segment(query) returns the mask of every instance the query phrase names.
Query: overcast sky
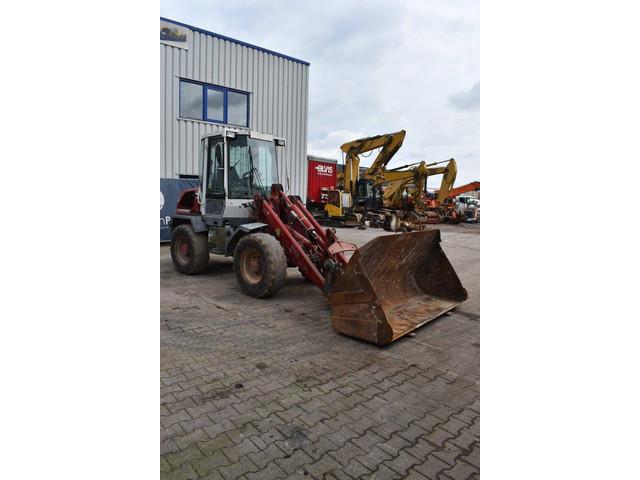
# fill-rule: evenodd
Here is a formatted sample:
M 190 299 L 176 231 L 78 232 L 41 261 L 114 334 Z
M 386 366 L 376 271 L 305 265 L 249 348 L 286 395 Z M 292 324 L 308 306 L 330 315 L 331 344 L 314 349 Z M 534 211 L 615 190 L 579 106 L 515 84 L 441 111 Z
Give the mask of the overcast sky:
M 161 0 L 161 16 L 179 21 L 289 55 L 310 62 L 308 153 L 340 159 L 340 144 L 357 138 L 405 129 L 407 133 L 403 146 L 389 165 L 397 166 L 422 160 L 433 162 L 455 157 L 458 163 L 457 185 L 480 179 L 479 154 L 479 0 L 371 1 L 328 0 L 308 2 L 290 0 L 276 1 Z M 438 178 L 429 182 L 429 187 L 440 185 Z M 368 166 L 372 156 L 362 163 Z

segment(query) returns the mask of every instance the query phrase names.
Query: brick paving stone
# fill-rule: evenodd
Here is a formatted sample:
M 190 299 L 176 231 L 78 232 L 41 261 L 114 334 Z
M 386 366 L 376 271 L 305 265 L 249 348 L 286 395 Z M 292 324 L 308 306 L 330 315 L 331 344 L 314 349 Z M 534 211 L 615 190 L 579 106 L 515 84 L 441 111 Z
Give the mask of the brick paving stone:
M 161 476 L 162 480 L 198 480 L 198 475 L 190 464 L 186 463 L 178 469 L 170 471 L 172 472 L 162 473 Z
M 250 472 L 254 472 L 258 471 L 258 469 L 249 458 L 245 456 L 227 466 L 223 466 L 218 468 L 218 472 L 227 480 L 233 480 L 237 479 L 243 475 Z
M 417 459 L 420 463 L 424 462 L 429 454 L 437 450 L 439 448 L 434 445 L 423 438 L 419 438 L 414 444 L 403 449 L 413 457 Z
M 427 477 L 420 473 L 416 470 L 412 468 L 408 471 L 406 477 L 405 475 L 405 480 L 428 480 Z
M 475 436 L 464 430 L 463 430 L 454 438 L 450 441 L 462 450 L 470 450 L 473 445 L 478 442 L 478 437 Z
M 386 439 L 393 437 L 391 436 L 402 429 L 402 427 L 394 423 L 390 422 L 385 422 L 380 424 L 379 424 L 371 429 L 373 432 Z
M 361 464 L 361 463 L 354 459 L 352 459 L 344 468 L 343 472 L 349 476 L 349 477 L 354 478 L 358 478 L 363 476 L 370 475 L 372 472 Z
M 176 453 L 170 453 L 164 456 L 173 469 L 177 469 L 181 467 L 185 462 L 192 462 L 201 459 L 203 456 L 200 450 L 195 446 L 193 446 L 185 450 L 180 451 Z
M 457 458 L 461 456 L 463 452 L 461 449 L 451 442 L 446 441 L 443 448 L 438 449 L 431 454 L 435 456 L 444 462 L 451 466 L 455 465 Z
M 457 435 L 463 428 L 469 426 L 453 415 L 447 420 L 448 421 L 438 426 L 441 428 L 453 434 Z
M 224 434 L 221 434 L 213 439 L 202 442 L 198 444 L 198 446 L 204 455 L 207 456 L 211 455 L 215 452 L 223 450 L 225 448 L 233 445 L 233 441 Z
M 379 466 L 375 472 L 369 477 L 365 477 L 377 480 L 392 480 L 403 479 L 402 475 L 389 468 L 389 467 L 383 464 Z
M 396 456 L 401 449 L 412 445 L 412 442 L 407 440 L 398 434 L 394 434 L 387 440 L 379 444 L 378 446 L 393 456 Z
M 165 455 L 169 453 L 178 453 L 180 450 L 172 438 L 167 438 L 165 441 L 160 444 L 160 455 Z
M 268 463 L 273 461 L 279 458 L 284 458 L 287 454 L 280 449 L 277 445 L 272 444 L 254 453 L 249 453 L 248 456 L 260 469 L 265 468 Z
M 413 466 L 421 462 L 405 451 L 400 451 L 397 457 L 391 460 L 384 462 L 383 466 L 384 465 L 399 473 L 403 476 L 405 476 L 407 471 Z
M 318 409 L 311 413 L 304 413 L 297 417 L 297 419 L 305 423 L 307 426 L 312 428 L 316 426 L 318 422 L 329 418 L 329 415 L 323 411 Z
M 465 462 L 459 461 L 453 467 L 449 469 L 442 472 L 447 475 L 453 479 L 467 479 L 472 477 L 474 473 L 477 473 L 477 469 L 471 465 Z
M 231 439 L 233 443 L 237 444 L 241 442 L 245 439 L 260 434 L 260 433 L 253 425 L 249 424 L 245 424 L 243 427 L 231 430 L 225 432 L 225 435 Z
M 372 446 L 376 445 L 385 441 L 385 438 L 381 437 L 371 430 L 369 430 L 359 437 L 352 440 L 352 442 L 367 452 Z
M 165 405 L 171 415 L 180 411 L 188 408 L 192 408 L 197 406 L 191 397 L 187 397 L 182 400 L 170 403 L 166 403 Z
M 172 468 L 171 466 L 166 459 L 161 457 L 160 462 L 160 471 L 163 472 L 168 472 L 172 470 Z
M 284 470 L 291 475 L 299 467 L 313 462 L 313 459 L 302 450 L 296 450 L 294 453 L 287 457 L 287 456 L 275 460 L 276 463 Z
M 430 442 L 439 447 L 443 447 L 445 441 L 451 439 L 455 437 L 455 435 L 449 432 L 438 427 L 436 428 L 423 438 L 427 439 Z
M 410 442 L 414 442 L 419 437 L 423 435 L 427 435 L 429 432 L 420 426 L 416 423 L 412 423 L 405 429 L 398 431 L 398 435 Z
M 479 437 L 480 435 L 480 423 L 479 419 L 476 419 L 470 426 L 466 427 L 466 430 L 470 432 L 472 434 Z
M 232 462 L 237 462 L 239 458 L 244 456 L 250 453 L 259 451 L 258 447 L 248 438 L 246 438 L 236 445 L 232 445 L 223 449 L 223 452 L 228 459 Z
M 286 478 L 288 474 L 280 467 L 274 462 L 270 462 L 265 468 L 261 469 L 256 472 L 251 472 L 246 474 L 246 480 L 270 480 L 281 479 Z
M 427 413 L 425 416 L 415 421 L 415 424 L 421 427 L 426 431 L 430 432 L 437 426 L 441 424 L 443 420 L 439 418 Z
M 210 455 L 200 458 L 197 460 L 190 460 L 191 465 L 192 465 L 199 475 L 203 476 L 214 470 L 215 470 L 222 466 L 228 465 L 231 463 L 227 457 L 220 451 L 215 451 Z
M 357 432 L 355 432 L 348 427 L 343 425 L 339 430 L 334 432 L 327 435 L 326 438 L 335 445 L 340 447 L 346 443 L 346 442 L 359 436 Z
M 167 429 L 161 429 L 161 442 L 168 440 L 172 440 L 172 439 L 186 434 L 180 425 L 176 423 Z
M 446 422 L 452 415 L 456 413 L 455 410 L 441 403 L 437 408 L 428 413 Z
M 305 413 L 303 409 L 296 405 L 289 408 L 283 411 L 280 411 L 276 413 L 279 417 L 287 423 L 291 421 L 295 418 Z M 284 408 L 286 407 L 281 407 Z
M 428 478 L 434 480 L 439 479 L 438 475 L 444 472 L 445 470 L 450 468 L 450 465 L 449 465 L 433 455 L 429 455 L 424 463 L 419 464 L 413 467 L 416 471 L 422 474 Z
M 181 422 L 180 424 L 184 431 L 188 434 L 202 428 L 207 427 L 213 423 L 211 419 L 206 415 L 202 415 L 198 417 L 191 420 Z
M 343 465 L 347 465 L 351 459 L 365 454 L 366 452 L 351 442 L 347 442 L 341 447 L 335 450 L 329 452 L 329 454 L 341 464 Z
M 368 430 L 377 425 L 377 422 L 370 417 L 365 415 L 360 418 L 360 419 L 349 424 L 348 423 L 349 427 L 359 434 L 361 435 Z
M 314 478 L 318 479 L 322 479 L 326 473 L 336 469 L 342 468 L 342 465 L 329 455 L 325 455 L 317 461 L 311 463 L 304 466 L 305 470 L 309 472 Z
M 192 417 L 188 414 L 186 410 L 181 411 L 176 413 L 168 416 L 161 417 L 161 424 L 164 429 L 168 428 L 177 423 L 185 421 L 192 420 Z
M 352 480 L 352 478 L 341 469 L 337 469 L 332 471 L 325 474 L 324 479 L 329 480 Z
M 364 466 L 370 470 L 375 471 L 378 467 L 381 464 L 385 461 L 393 458 L 393 456 L 384 450 L 377 446 L 375 446 L 368 450 L 366 454 L 355 458 L 359 462 Z
M 199 476 L 198 480 L 225 480 L 225 479 L 217 470 L 213 470 L 204 476 Z
M 473 446 L 470 452 L 460 457 L 461 460 L 479 469 L 480 465 L 480 452 L 478 446 Z
M 211 422 L 207 425 L 201 428 L 206 432 L 210 438 L 216 438 L 220 434 L 232 430 L 236 428 L 235 424 L 229 419 L 222 419 L 221 421 Z
M 338 447 L 332 443 L 326 438 L 322 437 L 315 442 L 306 444 L 301 447 L 307 454 L 315 460 L 317 460 L 330 451 L 338 449 Z

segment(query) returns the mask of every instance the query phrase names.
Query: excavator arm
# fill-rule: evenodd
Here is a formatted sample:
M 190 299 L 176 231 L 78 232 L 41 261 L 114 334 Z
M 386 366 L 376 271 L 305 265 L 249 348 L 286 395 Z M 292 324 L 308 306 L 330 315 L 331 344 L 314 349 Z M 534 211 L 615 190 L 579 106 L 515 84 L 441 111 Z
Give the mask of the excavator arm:
M 437 162 L 430 164 L 426 164 L 422 162 L 416 167 L 409 170 L 401 170 L 385 171 L 383 179 L 374 185 L 376 188 L 384 185 L 384 205 L 393 208 L 400 208 L 402 204 L 402 193 L 412 182 L 415 186 L 412 192 L 415 200 L 417 200 L 416 196 L 421 195 L 425 188 L 428 176 L 443 175 L 437 200 L 440 203 L 444 202 L 452 188 L 454 182 L 457 175 L 457 165 L 455 159 L 448 160 L 446 166 L 438 167 L 433 166 L 444 162 Z
M 397 132 L 358 139 L 341 145 L 341 150 L 345 153 L 344 184 L 344 191 L 353 194 L 356 188 L 356 184 L 359 177 L 360 154 L 368 152 L 379 148 L 381 149 L 378 153 L 372 164 L 365 173 L 366 177 L 373 178 L 383 172 L 385 167 L 402 145 L 406 134 L 405 129 Z
M 480 190 L 480 181 L 475 181 L 453 189 L 449 191 L 445 198 L 454 198 L 457 196 L 470 191 L 476 191 Z

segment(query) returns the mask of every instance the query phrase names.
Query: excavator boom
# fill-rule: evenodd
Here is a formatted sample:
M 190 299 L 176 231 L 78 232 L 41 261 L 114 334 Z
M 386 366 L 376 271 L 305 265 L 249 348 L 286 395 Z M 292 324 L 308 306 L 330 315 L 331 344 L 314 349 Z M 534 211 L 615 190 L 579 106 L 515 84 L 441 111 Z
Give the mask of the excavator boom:
M 454 198 L 457 196 L 470 191 L 476 191 L 480 190 L 480 181 L 476 181 L 464 185 L 459 187 L 454 188 L 448 192 L 446 198 Z
M 371 178 L 381 172 L 402 145 L 406 134 L 405 129 L 397 132 L 358 139 L 344 144 L 340 148 L 346 154 L 344 173 L 344 191 L 353 194 L 355 190 L 356 183 L 359 177 L 360 155 L 378 148 L 382 149 L 378 153 L 372 164 L 365 172 L 366 177 Z

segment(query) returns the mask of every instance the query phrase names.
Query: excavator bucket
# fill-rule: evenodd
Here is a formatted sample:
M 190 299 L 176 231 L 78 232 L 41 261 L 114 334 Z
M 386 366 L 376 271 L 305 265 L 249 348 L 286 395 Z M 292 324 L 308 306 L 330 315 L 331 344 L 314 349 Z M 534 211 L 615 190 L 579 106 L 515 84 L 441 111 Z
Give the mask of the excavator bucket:
M 443 314 L 467 299 L 467 293 L 454 270 L 440 246 L 440 230 L 433 230 L 377 237 L 356 251 L 345 268 L 335 274 L 328 297 L 332 315 L 332 325 L 339 332 L 379 345 L 386 345 Z

